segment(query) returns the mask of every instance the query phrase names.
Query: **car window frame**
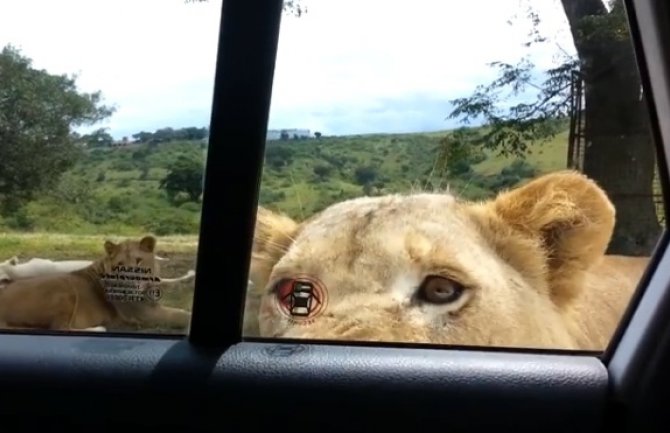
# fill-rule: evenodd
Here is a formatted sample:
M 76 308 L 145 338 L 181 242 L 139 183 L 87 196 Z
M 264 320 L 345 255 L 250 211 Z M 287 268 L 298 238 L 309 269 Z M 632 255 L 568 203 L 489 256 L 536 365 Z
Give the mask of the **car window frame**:
M 610 392 L 619 404 L 630 405 L 658 373 L 643 358 L 660 359 L 670 353 L 670 274 L 658 270 L 670 263 L 665 231 L 643 282 L 618 334 L 602 360 L 598 354 L 512 349 L 316 341 L 288 341 L 242 338 L 242 318 L 276 56 L 282 1 L 223 0 L 207 162 L 206 166 L 191 329 L 188 336 L 123 333 L 116 334 L 0 331 L 0 398 L 29 384 L 49 390 L 43 395 L 31 395 L 32 401 L 45 401 L 59 390 L 66 389 L 83 399 L 100 387 L 116 386 L 115 394 L 98 394 L 98 401 L 110 406 L 92 408 L 89 417 L 106 413 L 120 396 L 153 396 L 145 407 L 155 409 L 177 395 L 200 395 L 227 406 L 225 412 L 231 423 L 244 422 L 240 410 L 255 406 L 262 414 L 279 414 L 299 401 L 324 417 L 331 411 L 328 406 L 319 407 L 330 391 L 344 398 L 338 404 L 353 411 L 351 417 L 330 417 L 332 429 L 354 419 L 361 421 L 360 427 L 374 425 L 346 398 L 360 397 L 365 409 L 373 400 L 386 403 L 385 409 L 398 412 L 389 419 L 397 425 L 417 420 L 422 394 L 443 399 L 471 417 L 461 418 L 439 413 L 420 414 L 430 420 L 449 421 L 456 430 L 488 426 L 513 427 L 518 431 L 536 431 L 539 422 L 545 431 L 592 431 L 605 425 Z M 655 139 L 662 143 L 663 167 L 667 169 L 670 141 L 670 60 L 660 47 L 670 47 L 669 33 L 659 28 L 667 8 L 663 1 L 626 0 L 645 90 L 650 89 Z M 183 406 L 203 416 L 195 422 L 202 426 L 221 415 L 216 406 L 204 408 L 186 400 Z M 1 414 L 17 416 L 27 409 L 9 403 L 0 409 Z M 517 405 L 507 405 L 503 415 L 495 398 L 511 398 Z M 47 407 L 41 416 L 59 416 L 68 412 Z M 665 205 L 668 196 L 666 169 L 663 174 Z M 406 393 L 391 397 L 389 390 Z M 486 416 L 493 414 L 501 416 L 497 421 Z M 232 148 L 235 158 L 225 158 Z M 650 337 L 663 339 L 651 344 Z M 299 380 L 303 373 L 310 381 Z M 128 420 L 120 415 L 118 423 Z
M 669 237 L 666 223 L 663 235 L 657 247 L 657 253 L 641 284 L 636 297 L 619 327 L 618 339 L 613 342 L 603 358 L 608 367 L 611 378 L 614 398 L 618 401 L 630 404 L 643 401 L 643 395 L 653 388 L 662 369 L 659 360 L 666 359 L 670 353 L 670 331 L 670 256 L 667 247 Z M 652 127 L 658 151 L 659 174 L 663 173 L 661 180 L 666 216 L 670 205 L 668 198 L 668 163 L 670 156 L 670 52 L 670 4 L 661 0 L 630 0 L 625 3 L 628 12 L 642 78 L 652 117 Z

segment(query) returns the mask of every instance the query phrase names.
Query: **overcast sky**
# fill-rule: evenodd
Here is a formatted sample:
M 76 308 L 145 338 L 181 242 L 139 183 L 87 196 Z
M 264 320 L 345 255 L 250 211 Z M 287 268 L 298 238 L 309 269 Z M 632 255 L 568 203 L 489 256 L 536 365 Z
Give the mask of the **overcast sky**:
M 529 50 L 523 46 L 530 25 L 523 19 L 517 27 L 506 23 L 519 8 L 522 0 L 303 0 L 309 12 L 300 18 L 284 16 L 281 29 L 269 128 L 304 128 L 336 135 L 378 132 L 411 132 L 440 130 L 456 126 L 445 118 L 450 110 L 449 99 L 468 95 L 476 85 L 494 77 L 485 63 L 496 60 L 515 62 Z M 0 46 L 11 43 L 32 59 L 34 66 L 55 73 L 76 73 L 81 91 L 101 90 L 107 103 L 117 106 L 117 112 L 107 121 L 94 127 L 108 127 L 115 138 L 164 127 L 208 126 L 211 101 L 221 0 L 214 0 L 201 4 L 187 4 L 182 0 L 0 0 Z M 542 67 L 551 67 L 560 49 L 574 52 L 565 18 L 558 0 L 533 0 L 543 20 L 540 29 L 553 40 L 531 51 L 534 60 Z

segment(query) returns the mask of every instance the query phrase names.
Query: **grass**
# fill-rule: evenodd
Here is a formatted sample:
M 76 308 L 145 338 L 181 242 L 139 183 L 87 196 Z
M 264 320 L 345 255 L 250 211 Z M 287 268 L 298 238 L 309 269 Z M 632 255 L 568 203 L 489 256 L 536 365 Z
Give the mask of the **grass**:
M 50 258 L 55 260 L 80 259 L 92 259 L 103 254 L 103 242 L 108 239 L 117 242 L 124 239 L 120 237 L 111 237 L 100 235 L 90 235 L 43 233 L 0 233 L 0 258 L 9 257 L 15 255 L 24 260 L 34 257 Z M 160 237 L 157 246 L 157 255 L 168 256 L 172 254 L 195 254 L 197 246 L 197 236 L 188 235 L 186 236 L 166 236 Z
M 545 143 L 532 145 L 529 147 L 530 153 L 525 157 L 526 161 L 534 167 L 541 173 L 546 173 L 566 168 L 567 156 L 568 132 L 565 131 Z M 475 171 L 484 175 L 493 175 L 500 172 L 502 169 L 512 163 L 515 158 L 495 155 L 497 154 L 489 151 L 487 154 L 488 158 L 481 163 L 474 166 Z

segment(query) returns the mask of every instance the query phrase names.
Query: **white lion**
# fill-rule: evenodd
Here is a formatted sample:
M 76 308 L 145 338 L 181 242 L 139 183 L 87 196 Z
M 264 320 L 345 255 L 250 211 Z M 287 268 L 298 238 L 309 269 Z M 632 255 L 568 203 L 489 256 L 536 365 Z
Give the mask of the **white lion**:
M 20 264 L 18 258 L 15 256 L 0 264 L 0 284 L 23 279 L 71 272 L 83 269 L 94 263 L 89 260 L 70 260 L 56 261 L 48 259 L 38 258 L 33 258 L 28 261 Z M 175 278 L 161 278 L 160 283 L 170 284 L 190 279 L 195 276 L 195 270 L 189 270 L 185 275 Z M 160 261 L 167 261 L 167 258 L 156 256 L 156 259 Z

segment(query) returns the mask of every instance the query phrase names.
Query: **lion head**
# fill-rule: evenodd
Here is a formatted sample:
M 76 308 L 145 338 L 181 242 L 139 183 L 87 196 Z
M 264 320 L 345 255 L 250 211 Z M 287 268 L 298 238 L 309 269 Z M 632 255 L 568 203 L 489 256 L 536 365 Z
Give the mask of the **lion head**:
M 104 242 L 104 246 L 105 254 L 101 261 L 105 273 L 114 273 L 119 272 L 133 274 L 142 274 L 158 277 L 159 273 L 159 262 L 156 258 L 155 254 L 156 238 L 152 236 L 146 236 L 138 240 L 125 240 L 117 244 L 109 240 Z
M 258 210 L 250 277 L 261 298 L 258 319 L 261 337 L 272 337 L 432 343 L 442 344 L 576 349 L 584 346 L 584 332 L 576 322 L 574 306 L 587 289 L 589 273 L 603 258 L 615 225 L 615 209 L 604 192 L 596 183 L 575 171 L 561 171 L 537 178 L 516 189 L 502 192 L 488 202 L 468 202 L 443 192 L 356 198 L 333 205 L 301 223 L 262 208 Z
M 0 285 L 7 284 L 11 279 L 7 271 L 7 267 L 8 268 L 15 266 L 20 262 L 17 256 L 14 256 L 10 258 L 1 262 L 0 263 Z

